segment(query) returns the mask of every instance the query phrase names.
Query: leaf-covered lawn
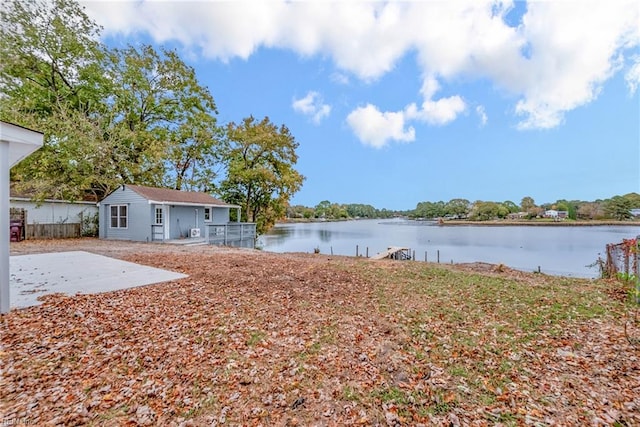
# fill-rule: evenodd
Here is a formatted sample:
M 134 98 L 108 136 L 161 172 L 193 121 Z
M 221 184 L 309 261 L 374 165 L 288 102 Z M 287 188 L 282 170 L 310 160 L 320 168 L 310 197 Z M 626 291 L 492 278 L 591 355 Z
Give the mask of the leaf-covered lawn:
M 362 259 L 316 255 L 280 255 L 257 252 L 165 251 L 146 251 L 124 256 L 130 261 L 189 273 L 189 279 L 105 294 L 49 298 L 42 306 L 14 311 L 1 317 L 0 413 L 5 424 L 17 420 L 34 424 L 102 425 L 394 425 L 640 425 L 640 349 L 628 341 L 623 328 L 632 306 L 609 297 L 610 283 L 518 273 L 502 267 L 466 270 L 417 262 L 376 262 Z M 637 324 L 629 323 L 628 332 L 636 333 Z

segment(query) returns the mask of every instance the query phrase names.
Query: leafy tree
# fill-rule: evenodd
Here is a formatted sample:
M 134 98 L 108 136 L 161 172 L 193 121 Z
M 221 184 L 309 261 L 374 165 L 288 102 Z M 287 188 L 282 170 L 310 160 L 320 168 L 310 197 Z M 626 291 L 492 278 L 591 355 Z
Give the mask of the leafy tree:
M 577 219 L 592 220 L 602 218 L 604 215 L 604 211 L 601 202 L 582 202 L 578 207 L 576 214 Z
M 301 188 L 304 178 L 294 168 L 298 158 L 295 151 L 298 144 L 285 125 L 278 127 L 271 123 L 268 116 L 258 123 L 252 116 L 243 120 L 241 124 L 229 123 L 226 135 L 229 147 L 225 154 L 225 162 L 228 176 L 220 184 L 220 193 L 227 202 L 239 204 L 243 207 L 242 215 L 245 220 L 257 223 L 258 232 L 262 233 L 269 229 L 278 219 L 284 216 L 290 197 Z
M 317 218 L 326 218 L 329 214 L 329 210 L 331 206 L 331 202 L 327 200 L 324 200 L 320 202 L 316 206 L 314 210 L 314 216 Z
M 79 111 L 60 106 L 55 115 L 39 119 L 33 128 L 46 129 L 45 145 L 12 170 L 12 179 L 21 184 L 20 188 L 35 192 L 36 198 L 52 197 L 62 199 L 74 200 L 88 194 L 98 200 L 121 182 L 116 177 L 107 143 L 102 139 L 103 129 L 99 120 L 92 120 Z
M 400 214 L 407 214 L 410 212 L 402 212 L 390 210 L 389 210 L 385 208 L 375 211 L 377 212 L 376 216 L 379 218 L 392 218 L 397 215 Z
M 150 45 L 139 48 L 114 49 L 109 56 L 108 71 L 114 94 L 110 114 L 113 119 L 109 130 L 115 137 L 115 152 L 118 157 L 118 174 L 124 182 L 146 184 L 160 186 L 163 180 L 168 187 L 208 190 L 215 177 L 214 169 L 218 161 L 218 142 L 221 138 L 221 131 L 217 128 L 215 116 L 217 112 L 213 98 L 208 90 L 198 83 L 194 70 L 183 62 L 175 52 L 163 50 L 157 53 Z
M 465 218 L 468 214 L 470 210 L 470 205 L 471 205 L 469 201 L 465 199 L 452 199 L 446 204 L 445 209 L 446 215 L 456 216 L 459 218 Z
M 437 202 L 420 202 L 417 206 L 413 213 L 413 216 L 419 218 L 424 218 L 433 219 L 443 217 L 447 214 L 445 203 L 441 201 Z
M 12 0 L 3 2 L 0 8 L 0 55 L 3 59 L 0 81 L 5 102 L 9 100 L 21 110 L 44 118 L 52 114 L 58 105 L 68 104 L 71 109 L 90 111 L 102 96 L 100 89 L 103 78 L 99 73 L 101 61 L 104 56 L 104 50 L 97 40 L 100 28 L 89 19 L 78 4 L 71 0 L 41 0 L 27 1 Z
M 101 159 L 104 148 L 101 138 L 103 125 L 101 100 L 105 97 L 106 79 L 100 71 L 105 54 L 103 47 L 97 41 L 99 27 L 87 17 L 77 3 L 67 0 L 40 0 L 25 2 L 16 0 L 3 2 L 0 8 L 0 55 L 3 59 L 3 65 L 0 69 L 0 119 L 42 131 L 46 137 L 43 147 L 12 170 L 12 180 L 30 180 L 35 188 L 51 196 L 73 198 L 87 188 L 99 196 L 103 190 L 99 185 L 93 186 L 92 178 L 106 170 L 93 162 Z
M 612 218 L 619 220 L 625 220 L 631 218 L 632 201 L 622 196 L 615 196 L 608 200 L 604 202 L 604 210 L 607 215 Z
M 573 200 L 571 201 L 567 201 L 568 213 L 568 217 L 573 220 L 577 220 L 577 212 L 578 208 L 582 202 L 577 200 Z
M 504 205 L 494 202 L 476 201 L 474 205 L 470 214 L 470 219 L 479 221 L 483 221 L 490 220 L 498 218 L 504 218 L 508 215 L 509 211 Z
M 3 3 L 0 11 L 2 20 L 0 46 L 3 67 L 0 71 L 0 118 L 45 132 L 45 142 L 43 147 L 12 171 L 12 179 L 29 183 L 43 196 L 77 199 L 89 192 L 99 199 L 123 182 L 149 185 L 209 189 L 213 180 L 219 134 L 214 115 L 216 111 L 213 99 L 207 89 L 199 85 L 192 69 L 184 64 L 174 52 L 165 51 L 157 52 L 149 46 L 109 50 L 98 41 L 100 28 L 89 19 L 78 4 L 70 0 L 37 0 L 29 2 L 11 0 Z
M 502 202 L 502 206 L 507 209 L 509 213 L 515 213 L 519 212 L 519 208 L 521 208 L 513 202 L 509 200 Z
M 640 194 L 636 193 L 628 193 L 623 196 L 621 196 L 630 202 L 631 209 L 636 209 L 640 208 Z
M 287 207 L 287 218 L 303 218 L 308 219 L 313 218 L 314 214 L 314 209 L 301 205 L 296 205 Z
M 333 219 L 343 219 L 348 218 L 348 214 L 346 208 L 342 205 L 334 203 L 330 205 L 329 212 L 329 217 Z
M 525 196 L 521 201 L 520 207 L 523 212 L 528 212 L 532 209 L 536 207 L 536 205 L 534 199 L 528 196 Z
M 375 218 L 379 217 L 379 213 L 378 213 L 377 209 L 370 205 L 360 204 L 347 204 L 346 209 L 349 217 L 356 218 Z
M 544 208 L 538 207 L 535 203 L 534 199 L 526 195 L 521 201 L 520 207 L 522 212 L 526 212 L 528 214 L 528 218 L 534 218 L 539 215 L 544 211 Z

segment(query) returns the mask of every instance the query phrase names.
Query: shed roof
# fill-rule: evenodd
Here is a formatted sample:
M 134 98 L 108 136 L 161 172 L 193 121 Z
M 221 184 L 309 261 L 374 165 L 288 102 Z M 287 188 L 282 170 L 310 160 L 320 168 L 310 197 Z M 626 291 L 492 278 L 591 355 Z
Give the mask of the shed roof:
M 228 204 L 206 193 L 202 192 L 185 191 L 172 189 L 151 187 L 135 185 L 125 185 L 129 188 L 141 196 L 148 200 L 160 203 L 166 202 L 184 204 L 221 206 L 226 207 L 239 207 L 236 205 Z

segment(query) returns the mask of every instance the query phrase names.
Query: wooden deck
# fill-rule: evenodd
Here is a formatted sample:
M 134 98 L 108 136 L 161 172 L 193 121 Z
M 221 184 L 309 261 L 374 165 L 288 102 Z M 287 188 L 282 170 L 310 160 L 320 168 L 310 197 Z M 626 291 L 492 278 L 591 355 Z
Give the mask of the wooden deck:
M 376 260 L 388 259 L 401 260 L 412 260 L 410 249 L 405 247 L 398 247 L 394 246 L 389 248 L 385 251 L 381 252 L 371 257 L 371 259 Z

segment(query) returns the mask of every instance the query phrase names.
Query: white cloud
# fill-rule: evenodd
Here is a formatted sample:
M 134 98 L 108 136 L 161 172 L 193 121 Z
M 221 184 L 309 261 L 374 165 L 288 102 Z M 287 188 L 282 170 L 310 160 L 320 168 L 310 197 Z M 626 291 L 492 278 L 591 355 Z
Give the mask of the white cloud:
M 486 125 L 488 118 L 485 110 L 483 106 L 481 105 L 477 105 L 475 111 L 476 109 L 476 114 L 478 115 L 482 127 Z
M 382 112 L 374 105 L 368 104 L 364 107 L 357 108 L 348 115 L 347 122 L 361 142 L 376 148 L 382 148 L 391 141 L 411 142 L 415 140 L 415 131 L 413 127 L 409 127 L 405 130 L 405 116 L 403 112 Z
M 225 61 L 234 57 L 247 58 L 260 47 L 292 50 L 303 56 L 317 55 L 331 59 L 344 77 L 351 75 L 371 83 L 392 70 L 403 56 L 415 53 L 421 75 L 438 77 L 442 84 L 463 77 L 465 81 L 486 80 L 515 98 L 513 110 L 520 119 L 520 129 L 556 127 L 563 122 L 565 113 L 597 99 L 605 82 L 624 67 L 629 69 L 626 76 L 630 90 L 637 90 L 640 71 L 626 56 L 640 45 L 640 8 L 635 0 L 601 0 L 528 2 L 522 21 L 518 27 L 508 26 L 504 19 L 513 6 L 513 0 L 479 0 L 386 2 L 372 1 L 339 2 L 329 1 L 225 1 L 171 2 L 143 0 L 116 2 L 83 2 L 91 16 L 104 26 L 107 34 L 147 33 L 156 42 L 178 41 L 189 51 L 195 51 L 207 57 Z M 426 102 L 416 111 L 428 123 L 444 123 L 459 115 L 464 102 L 460 96 L 433 100 L 433 92 L 422 94 Z
M 405 132 L 405 128 L 411 120 L 415 120 L 427 123 L 431 125 L 444 125 L 456 119 L 459 114 L 465 111 L 467 105 L 458 95 L 436 100 L 431 99 L 439 89 L 439 84 L 435 78 L 429 76 L 424 82 L 421 90 L 424 100 L 420 108 L 414 103 L 409 104 L 402 111 L 392 112 L 382 112 L 375 106 L 369 104 L 365 107 L 354 110 L 346 120 L 361 141 L 366 145 L 370 145 L 379 148 L 393 141 L 408 142 L 415 140 L 415 128 L 409 127 Z
M 424 81 L 420 92 L 423 95 L 424 99 L 420 110 L 415 104 L 410 104 L 405 110 L 408 118 L 422 121 L 432 125 L 444 125 L 456 119 L 459 114 L 465 111 L 466 105 L 460 96 L 453 96 L 436 100 L 432 99 L 437 91 L 440 89 L 440 85 L 434 77 L 427 77 Z
M 629 69 L 625 76 L 625 79 L 629 88 L 630 94 L 634 95 L 640 85 L 640 57 L 636 57 L 636 61 L 634 65 Z
M 554 2 L 530 3 L 523 22 L 522 35 L 530 44 L 531 57 L 525 60 L 521 71 L 519 92 L 523 95 L 516 105 L 515 112 L 526 117 L 518 126 L 523 129 L 556 127 L 563 122 L 564 113 L 591 102 L 597 98 L 605 81 L 621 68 L 624 62 L 623 49 L 640 45 L 640 9 L 637 4 L 621 1 L 606 2 L 587 1 L 583 2 Z
M 324 104 L 322 98 L 318 92 L 310 91 L 305 97 L 298 99 L 294 99 L 292 103 L 292 108 L 296 111 L 310 117 L 315 124 L 319 124 L 321 120 L 330 114 L 331 108 L 328 104 Z

